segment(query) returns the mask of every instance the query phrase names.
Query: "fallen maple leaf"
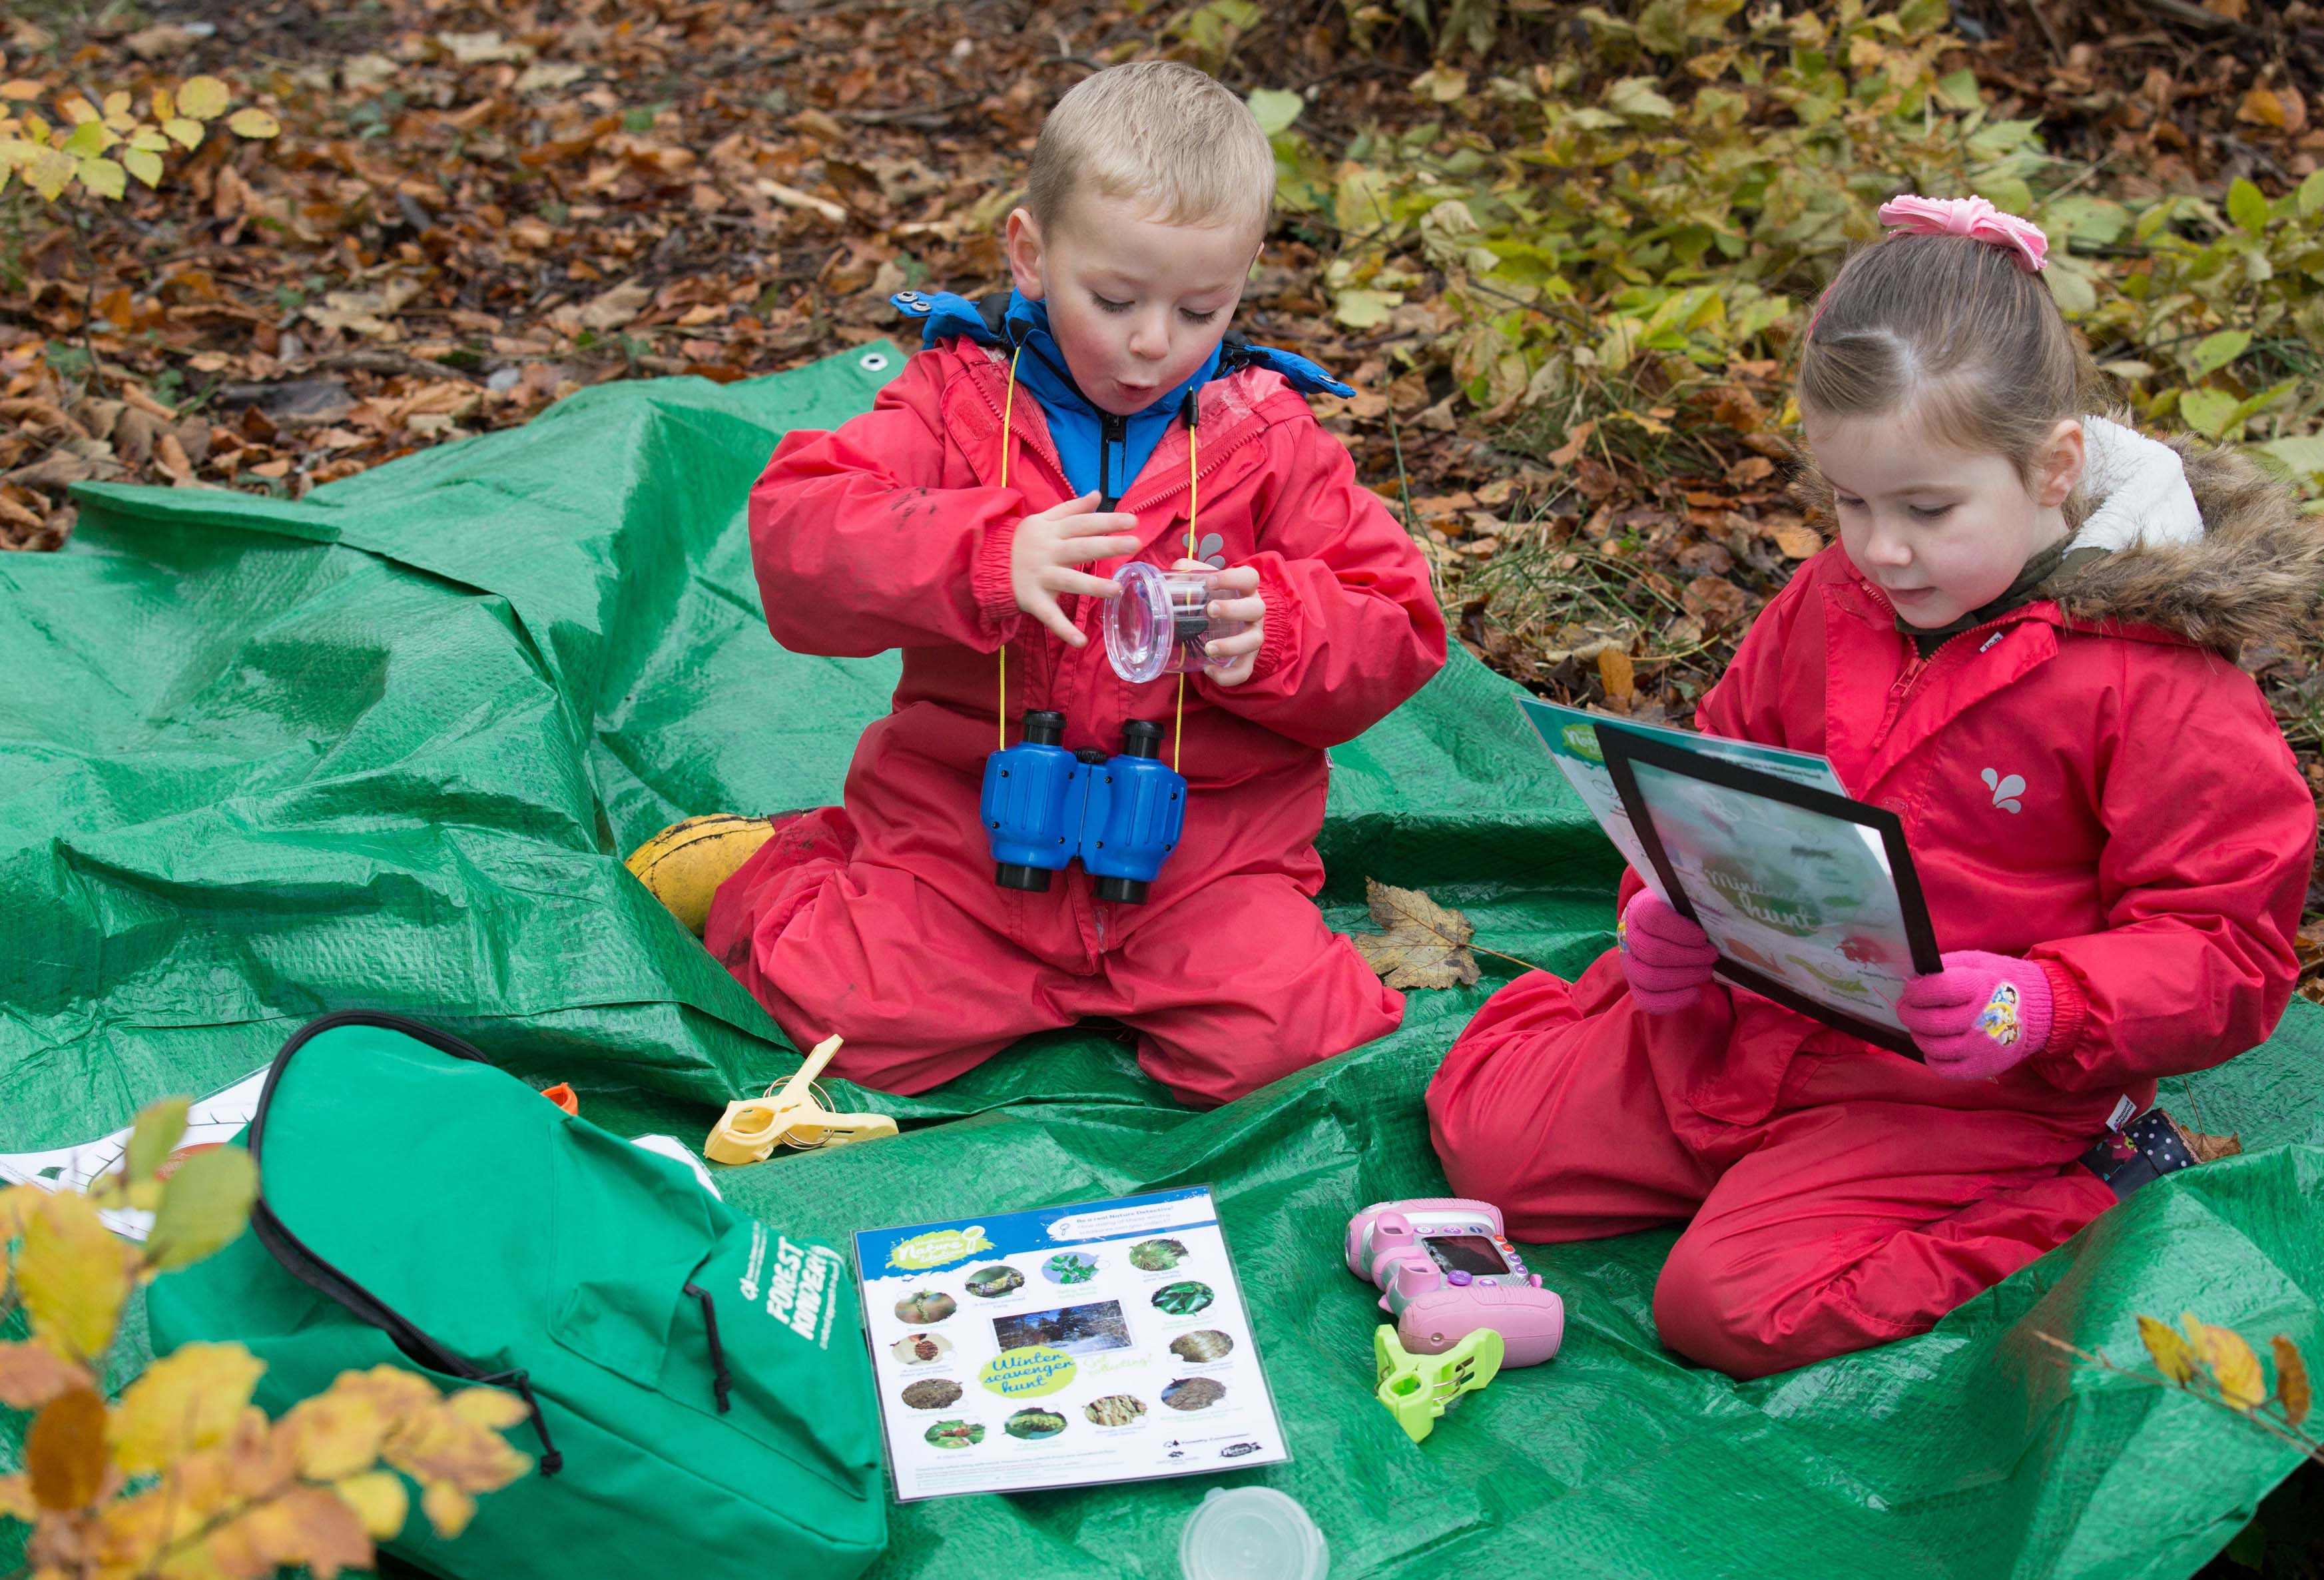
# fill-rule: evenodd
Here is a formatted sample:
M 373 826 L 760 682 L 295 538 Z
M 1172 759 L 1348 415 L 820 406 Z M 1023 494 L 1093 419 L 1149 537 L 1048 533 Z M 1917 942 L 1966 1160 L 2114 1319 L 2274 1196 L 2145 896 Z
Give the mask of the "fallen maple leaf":
M 1627 702 L 1636 692 L 1634 667 L 1627 651 L 1610 645 L 1600 650 L 1597 657 L 1597 664 L 1605 693 L 1609 701 L 1618 700 Z
M 305 318 L 327 331 L 343 331 L 379 339 L 396 339 L 399 330 L 389 321 L 420 292 L 418 282 L 397 277 L 374 289 L 359 291 L 326 291 L 323 307 L 309 306 L 302 310 Z
M 633 281 L 617 285 L 598 295 L 578 311 L 577 318 L 582 327 L 604 333 L 619 329 L 632 322 L 652 300 L 653 292 L 650 287 Z
M 2286 114 L 2281 99 L 2265 87 L 2255 85 L 2246 93 L 2235 117 L 2241 122 L 2277 128 L 2284 127 Z
M 2172 1125 L 2198 1163 L 2205 1163 L 2240 1154 L 2244 1150 L 2238 1132 L 2223 1136 L 2209 1134 L 2188 1128 L 2172 1118 Z
M 2277 1370 L 2277 1381 L 2274 1397 L 2282 1405 L 2286 1421 L 2296 1428 L 2307 1418 L 2312 1405 L 2311 1383 L 2304 1359 L 2293 1342 L 2284 1335 L 2275 1335 L 2271 1342 Z
M 1796 524 L 1779 524 L 1773 529 L 1772 535 L 1778 548 L 1787 559 L 1804 559 L 1817 553 L 1825 546 L 1822 535 L 1803 522 Z
M 1443 989 L 1477 983 L 1480 971 L 1470 945 L 1475 928 L 1462 912 L 1439 906 L 1423 892 L 1395 887 L 1367 879 L 1368 902 L 1371 919 L 1384 929 L 1380 933 L 1350 935 L 1351 943 L 1388 987 L 1402 990 L 1419 988 Z

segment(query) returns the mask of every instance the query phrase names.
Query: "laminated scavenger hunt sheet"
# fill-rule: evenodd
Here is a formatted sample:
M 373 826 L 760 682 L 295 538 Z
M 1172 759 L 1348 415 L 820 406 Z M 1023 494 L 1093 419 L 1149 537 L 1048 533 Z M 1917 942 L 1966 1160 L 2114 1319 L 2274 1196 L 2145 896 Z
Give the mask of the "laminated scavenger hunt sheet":
M 1702 927 L 1720 953 L 1719 975 L 1873 1043 L 1919 1058 L 1893 1006 L 1911 977 L 1940 969 L 1939 947 L 1896 814 L 1849 799 L 1826 759 L 1743 742 L 1633 725 L 1526 698 L 1520 705 L 1616 846 L 1655 892 Z
M 1818 790 L 1843 795 L 1846 791 L 1829 761 L 1823 757 L 1728 738 L 1639 724 L 1525 697 L 1517 698 L 1518 707 L 1581 799 L 1635 872 L 1665 900 L 1669 899 L 1634 827 L 1599 744 L 1598 727 L 1600 724 L 1676 744 L 1685 749 L 1716 756 Z
M 1111 1200 L 859 1233 L 854 1237 L 868 1335 L 899 1501 L 1148 1479 L 1284 1461 L 1289 1458 L 1209 1188 L 1200 1187 Z

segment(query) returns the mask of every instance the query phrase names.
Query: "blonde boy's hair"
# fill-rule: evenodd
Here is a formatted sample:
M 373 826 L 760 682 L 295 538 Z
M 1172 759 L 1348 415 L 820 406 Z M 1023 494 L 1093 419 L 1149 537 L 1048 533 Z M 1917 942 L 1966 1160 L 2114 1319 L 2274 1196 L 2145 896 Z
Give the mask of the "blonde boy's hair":
M 1027 206 L 1042 232 L 1051 231 L 1079 193 L 1151 201 L 1155 217 L 1167 224 L 1247 224 L 1263 230 L 1272 208 L 1276 181 L 1274 158 L 1268 138 L 1245 102 L 1208 75 L 1191 66 L 1171 61 L 1141 61 L 1098 71 L 1063 96 L 1042 126 L 1031 162 Z

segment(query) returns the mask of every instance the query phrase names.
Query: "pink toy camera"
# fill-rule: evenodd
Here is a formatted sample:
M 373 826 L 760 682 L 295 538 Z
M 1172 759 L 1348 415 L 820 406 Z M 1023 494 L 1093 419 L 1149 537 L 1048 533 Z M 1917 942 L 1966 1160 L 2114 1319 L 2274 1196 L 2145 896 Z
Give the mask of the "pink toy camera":
M 1563 1316 L 1562 1299 L 1528 1271 L 1504 1235 L 1501 1213 L 1487 1202 L 1464 1198 L 1418 1198 L 1372 1204 L 1351 1220 L 1345 1255 L 1350 1270 L 1384 1290 L 1379 1305 L 1395 1317 L 1399 1338 L 1411 1354 L 1440 1354 L 1479 1328 L 1493 1328 L 1503 1336 L 1506 1367 L 1528 1366 L 1550 1360 L 1563 1341 Z

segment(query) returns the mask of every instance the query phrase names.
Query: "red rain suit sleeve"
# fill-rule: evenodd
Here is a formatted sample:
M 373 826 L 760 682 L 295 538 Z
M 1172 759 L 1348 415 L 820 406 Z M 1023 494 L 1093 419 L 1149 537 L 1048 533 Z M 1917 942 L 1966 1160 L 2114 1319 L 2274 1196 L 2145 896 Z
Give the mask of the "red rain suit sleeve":
M 870 656 L 893 648 L 954 644 L 990 653 L 1013 636 L 1021 619 L 1010 584 L 1010 552 L 1017 525 L 1029 507 L 1016 487 L 945 486 L 947 454 L 939 359 L 923 352 L 879 393 L 871 411 L 830 431 L 799 431 L 785 436 L 750 495 L 749 516 L 754 567 L 770 629 L 792 651 L 835 657 Z
M 1416 692 L 1446 661 L 1446 633 L 1424 558 L 1375 494 L 1360 484 L 1348 452 L 1311 420 L 1277 423 L 1265 436 L 1275 487 L 1256 526 L 1261 550 L 1247 561 L 1259 570 L 1259 591 L 1267 605 L 1266 634 L 1249 681 L 1231 688 L 1197 678 L 1202 694 L 1217 706 L 1305 745 L 1323 749 L 1354 738 Z
M 2258 690 L 2216 654 L 2125 642 L 2126 671 L 2114 717 L 2098 719 L 2096 784 L 2107 839 L 2098 865 L 2107 930 L 2048 941 L 2027 951 L 2050 976 L 2055 1004 L 2051 1039 L 2031 1065 L 2065 1091 L 2101 1089 L 2212 1067 L 2265 1039 L 2280 1021 L 2298 977 L 2294 938 L 2315 852 L 2316 807 Z

